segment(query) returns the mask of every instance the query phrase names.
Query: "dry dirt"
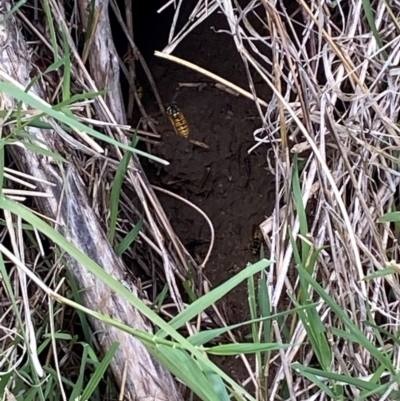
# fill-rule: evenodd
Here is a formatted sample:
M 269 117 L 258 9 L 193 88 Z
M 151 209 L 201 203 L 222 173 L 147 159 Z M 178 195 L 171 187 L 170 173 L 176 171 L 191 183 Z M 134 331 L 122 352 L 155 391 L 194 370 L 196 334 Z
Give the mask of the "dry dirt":
M 170 166 L 162 168 L 143 162 L 147 174 L 151 182 L 182 196 L 201 208 L 210 217 L 215 229 L 216 239 L 211 258 L 205 269 L 205 274 L 215 287 L 229 279 L 249 263 L 258 260 L 251 252 L 252 224 L 259 224 L 272 212 L 274 199 L 274 181 L 267 171 L 266 146 L 261 146 L 258 152 L 249 155 L 247 151 L 254 144 L 253 131 L 261 126 L 252 101 L 241 97 L 237 97 L 217 89 L 209 79 L 180 65 L 152 56 L 154 50 L 161 50 L 166 43 L 170 19 L 155 16 L 140 20 L 137 26 L 136 42 L 147 60 L 162 98 L 166 105 L 174 100 L 188 120 L 191 131 L 190 138 L 207 144 L 209 149 L 203 149 L 176 135 L 168 121 L 162 118 L 158 119 L 163 137 L 161 146 L 153 147 L 152 152 L 171 162 Z M 215 32 L 211 27 L 226 29 L 223 16 L 213 15 L 180 44 L 174 54 L 211 71 L 247 89 L 247 77 L 241 60 L 236 52 L 232 38 L 228 34 Z M 160 194 L 160 200 L 178 235 L 194 257 L 204 258 L 210 239 L 210 232 L 207 224 L 201 215 L 175 198 Z M 241 322 L 249 318 L 246 282 L 226 296 L 224 304 L 229 324 Z M 219 363 L 230 375 L 239 380 L 247 376 L 238 360 L 228 359 Z M 139 69 L 139 79 L 143 81 L 145 88 L 144 104 L 147 110 L 157 116 L 157 106 Z M 179 88 L 179 83 L 206 83 L 202 88 Z M 266 87 L 258 86 L 259 96 L 267 100 L 269 95 Z M 157 35 L 150 33 L 150 26 L 157 26 Z M 238 334 L 244 342 L 247 330 Z

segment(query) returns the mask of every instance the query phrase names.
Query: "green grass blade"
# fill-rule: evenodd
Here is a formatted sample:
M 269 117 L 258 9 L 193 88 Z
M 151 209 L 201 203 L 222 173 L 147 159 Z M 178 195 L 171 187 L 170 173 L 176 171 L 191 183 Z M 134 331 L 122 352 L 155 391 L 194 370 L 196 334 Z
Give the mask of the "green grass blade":
M 256 294 L 254 282 L 254 277 L 252 276 L 247 279 L 248 287 L 248 295 L 250 314 L 252 320 L 256 319 L 258 317 L 257 313 Z M 254 343 L 258 343 L 259 342 L 258 331 L 258 326 L 255 322 L 251 324 L 252 330 L 252 338 Z
M 3 18 L 3 22 L 1 23 L 5 24 L 8 19 L 15 13 L 25 4 L 27 0 L 20 0 L 14 4 L 10 11 L 5 14 Z
M 298 165 L 298 155 L 295 153 L 293 163 L 293 173 L 292 186 L 293 190 L 292 193 L 294 200 L 295 206 L 299 220 L 300 226 L 300 231 L 301 235 L 305 237 L 308 233 L 308 226 L 306 213 L 303 202 L 300 181 L 300 177 Z M 302 249 L 301 258 L 304 265 L 306 264 L 306 261 L 310 251 L 310 247 L 305 241 L 301 241 L 301 245 Z
M 111 346 L 91 377 L 87 385 L 82 394 L 81 399 L 84 400 L 89 400 L 92 395 L 97 388 L 99 384 L 110 364 L 119 346 L 119 342 L 114 342 Z
M 79 318 L 86 343 L 93 347 L 93 343 L 92 338 L 91 331 L 88 320 L 86 314 L 81 311 L 82 310 L 77 309 L 77 313 Z M 83 299 L 77 285 L 75 278 L 69 269 L 66 269 L 66 273 L 68 278 L 68 282 L 71 289 L 73 300 L 77 303 L 83 305 L 84 303 Z
M 190 336 L 188 339 L 192 344 L 197 346 L 205 344 L 211 341 L 215 338 L 224 334 L 230 330 L 234 330 L 241 327 L 253 324 L 257 324 L 262 322 L 265 324 L 272 321 L 285 316 L 291 315 L 295 313 L 299 310 L 305 310 L 316 306 L 320 303 L 315 303 L 300 307 L 288 310 L 274 314 L 266 316 L 253 319 L 232 325 L 215 329 L 212 329 L 196 333 Z M 269 338 L 264 342 L 269 343 Z
M 210 370 L 205 366 L 203 364 L 203 371 L 206 376 L 211 384 L 217 396 L 220 401 L 230 401 L 230 398 L 225 386 L 221 377 Z
M 169 288 L 167 284 L 165 284 L 162 289 L 157 296 L 155 302 L 155 304 L 158 310 L 165 304 L 165 300 L 167 295 L 169 291 Z
M 82 355 L 80 359 L 80 371 L 77 380 L 72 388 L 72 392 L 69 398 L 69 401 L 73 401 L 78 399 L 82 392 L 84 379 L 86 375 L 87 369 L 88 349 L 88 345 L 84 345 L 83 347 L 83 351 Z M 81 398 L 85 400 L 89 398 Z
M 393 275 L 398 273 L 398 270 L 392 267 L 388 267 L 374 272 L 369 274 L 366 276 L 364 278 L 365 281 L 374 280 L 377 278 Z
M 74 117 L 74 115 L 68 108 L 68 106 L 70 106 L 77 102 L 84 100 L 89 100 L 94 99 L 99 96 L 105 94 L 109 92 L 109 90 L 105 89 L 95 92 L 86 92 L 79 94 L 75 94 L 67 99 L 64 100 L 52 106 L 52 109 L 58 111 L 65 111 L 70 117 Z
M 334 382 L 339 386 L 350 385 L 357 387 L 359 389 L 364 391 L 362 398 L 357 399 L 367 399 L 365 394 L 369 394 L 381 396 L 385 393 L 392 383 L 399 380 L 400 376 L 400 372 L 393 376 L 390 381 L 386 381 L 383 385 L 377 386 L 377 383 L 342 374 L 332 372 L 328 372 L 313 368 L 304 366 L 299 363 L 295 362 L 292 366 L 296 372 L 308 378 L 315 383 L 322 383 L 321 379 L 324 378 Z M 336 399 L 335 395 L 331 391 L 326 385 L 319 385 L 326 393 Z M 391 397 L 386 399 L 392 399 Z
M 354 335 L 357 343 L 368 351 L 375 358 L 386 367 L 391 374 L 395 374 L 395 370 L 389 359 L 382 354 L 367 338 L 352 321 L 343 310 L 326 292 L 301 266 L 296 266 L 300 277 L 305 280 L 323 300 L 343 323 L 345 324 L 350 333 Z
M 333 354 L 329 345 L 326 335 L 326 330 L 315 307 L 307 310 L 306 314 L 303 310 L 298 310 L 298 315 L 300 318 L 307 333 L 307 337 L 318 360 L 321 366 L 325 370 L 330 370 L 331 364 L 333 358 Z M 294 299 L 293 301 L 295 305 L 299 305 Z
M 337 400 L 336 395 L 326 383 L 320 379 L 320 375 L 316 374 L 316 372 L 312 372 L 312 373 L 305 367 L 296 361 L 292 366 L 292 369 L 299 374 L 305 377 L 318 386 L 323 392 L 323 393 L 329 397 L 333 400 Z
M 134 149 L 107 136 L 102 134 L 95 130 L 58 111 L 57 111 L 23 91 L 8 83 L 0 82 L 0 92 L 4 92 L 25 103 L 43 112 L 47 115 L 72 127 L 78 130 L 86 133 L 98 139 L 113 145 L 137 154 L 138 155 L 146 157 L 164 165 L 168 165 L 169 162 L 157 157 L 141 151 L 137 149 Z
M 131 231 L 125 236 L 118 246 L 115 251 L 118 256 L 121 256 L 131 245 L 135 240 L 137 237 L 143 226 L 143 218 L 141 218 Z
M 167 347 L 162 345 L 155 346 L 146 346 L 149 352 L 155 357 L 174 375 L 181 378 L 203 401 L 219 401 L 218 395 L 217 395 L 203 371 L 192 357 L 185 351 L 180 349 Z M 207 366 L 202 365 L 204 370 Z
M 50 32 L 51 48 L 53 52 L 54 61 L 56 61 L 59 59 L 58 50 L 58 46 L 56 34 L 54 26 L 54 23 L 50 7 L 48 0 L 44 0 L 42 3 L 48 25 L 48 27 Z
M 264 342 L 270 341 L 271 337 L 271 322 L 269 319 L 271 316 L 271 307 L 267 281 L 267 275 L 264 273 L 262 273 L 262 277 L 259 281 L 258 292 L 258 303 L 261 316 L 262 317 L 267 319 L 263 326 L 263 332 Z
M 223 284 L 203 296 L 192 303 L 169 322 L 170 326 L 175 329 L 182 327 L 184 324 L 215 303 L 230 291 L 242 282 L 251 276 L 267 268 L 272 263 L 263 258 L 261 261 L 247 267 Z M 166 332 L 159 331 L 156 336 L 163 339 L 166 335 Z
M 64 59 L 60 59 L 54 62 L 48 67 L 46 69 L 43 74 L 42 75 L 39 70 L 38 76 L 45 75 L 54 71 L 56 71 L 60 69 L 60 68 L 64 66 Z
M 257 299 L 254 279 L 256 277 L 252 276 L 247 279 L 248 287 L 248 300 L 250 312 L 250 316 L 253 321 L 258 317 L 258 309 L 256 299 Z M 259 333 L 259 324 L 254 322 L 251 325 L 251 332 L 253 344 L 260 344 Z M 254 354 L 257 360 L 258 366 L 262 366 L 262 356 L 260 351 L 258 351 Z
M 207 353 L 212 355 L 229 356 L 236 356 L 240 354 L 253 354 L 258 352 L 275 351 L 282 349 L 287 349 L 293 345 L 288 344 L 274 343 L 259 343 L 255 344 L 251 343 L 233 343 L 231 344 L 224 344 L 213 347 L 207 348 Z
M 72 245 L 69 241 L 22 205 L 0 197 L 0 209 L 5 209 L 20 216 L 29 223 L 63 249 L 87 268 L 90 272 L 116 292 L 117 295 L 122 297 L 140 312 L 168 335 L 178 342 L 178 344 L 188 350 L 193 357 L 205 364 L 217 374 L 218 374 L 239 394 L 244 395 L 249 401 L 254 401 L 254 398 L 246 390 L 241 387 L 230 377 L 209 360 L 201 351 L 196 348 L 186 339 L 147 306 L 118 281 L 103 270 L 99 265 L 78 249 Z M 135 330 L 113 319 L 79 305 L 69 302 L 67 303 L 88 312 L 92 316 L 121 329 L 133 334 L 143 342 L 146 347 L 150 346 L 155 347 L 159 350 L 160 344 L 160 339 L 153 335 Z M 256 273 L 269 265 L 269 261 L 263 260 L 254 265 L 249 267 L 245 271 L 238 275 L 241 279 L 239 282 L 247 278 L 246 276 Z M 183 378 L 185 374 L 184 368 L 177 378 Z M 221 293 L 221 288 L 216 290 Z M 155 345 L 155 339 L 159 342 Z M 65 298 L 63 302 L 68 302 Z
M 366 390 L 362 391 L 361 395 L 355 401 L 371 400 L 372 397 L 381 396 L 386 395 L 388 400 L 400 400 L 400 391 L 392 391 L 389 395 L 386 394 L 389 388 L 395 383 L 399 381 L 400 377 L 400 372 L 394 376 L 391 380 L 384 383 L 379 386 L 376 385 L 375 382 L 370 381 L 369 383 L 371 383 L 373 388 L 370 390 Z M 381 369 L 381 372 L 376 372 L 382 374 L 383 372 Z M 397 385 L 395 388 L 398 389 Z
M 49 157 L 50 157 L 56 161 L 67 163 L 69 162 L 59 154 L 44 148 L 25 141 L 21 142 L 22 141 L 13 141 L 15 140 L 8 142 L 8 145 L 12 145 L 16 146 L 21 145 L 26 149 L 36 154 L 43 155 Z
M 5 397 L 5 390 L 7 387 L 10 391 L 10 385 L 12 385 L 12 383 L 11 379 L 14 375 L 14 371 L 10 371 L 1 376 L 0 385 L 0 395 L 4 400 L 8 399 Z M 14 378 L 13 381 L 15 380 Z
M 4 150 L 4 141 L 2 140 L 0 140 L 0 197 L 2 196 L 2 192 L 4 183 L 4 155 L 5 157 Z
M 115 236 L 117 219 L 119 207 L 120 199 L 120 195 L 123 182 L 127 172 L 132 155 L 130 152 L 126 152 L 123 157 L 120 163 L 116 172 L 114 180 L 112 185 L 110 197 L 110 222 L 109 226 L 110 228 L 109 240 L 112 246 L 113 245 Z M 137 144 L 137 139 L 135 134 L 131 143 L 131 147 L 135 148 Z M 139 225 L 137 224 L 134 229 Z
M 398 211 L 394 212 L 390 212 L 383 215 L 377 220 L 380 222 L 400 222 L 400 212 Z
M 371 4 L 370 0 L 362 0 L 362 4 L 364 11 L 366 17 L 370 28 L 378 45 L 382 50 L 383 46 L 384 48 L 382 40 L 376 26 L 374 14 L 374 11 Z M 383 49 L 382 54 L 385 60 L 387 60 L 388 56 L 387 52 Z
M 65 31 L 65 27 L 62 23 L 61 30 L 63 39 L 64 65 L 64 70 L 62 78 L 63 83 L 62 88 L 62 97 L 63 101 L 70 99 L 71 93 L 70 87 L 71 73 L 70 47 L 68 43 L 67 33 Z

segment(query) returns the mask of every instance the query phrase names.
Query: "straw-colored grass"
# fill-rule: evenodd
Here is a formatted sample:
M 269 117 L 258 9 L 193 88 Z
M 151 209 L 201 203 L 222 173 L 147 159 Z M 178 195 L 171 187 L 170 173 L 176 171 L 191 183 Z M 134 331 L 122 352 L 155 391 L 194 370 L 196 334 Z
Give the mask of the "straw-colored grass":
M 293 346 L 273 357 L 268 353 L 258 353 L 257 364 L 249 370 L 249 380 L 256 378 L 258 397 L 268 399 L 379 399 L 398 399 L 398 344 L 399 294 L 396 229 L 388 223 L 398 218 L 396 214 L 381 218 L 386 213 L 397 210 L 399 182 L 398 145 L 399 84 L 397 67 L 399 50 L 399 9 L 396 3 L 361 1 L 325 3 L 300 1 L 296 15 L 288 15 L 282 3 L 255 0 L 242 7 L 237 3 L 228 1 L 198 2 L 184 28 L 178 33 L 172 25 L 169 45 L 163 52 L 170 53 L 186 35 L 210 13 L 221 12 L 226 16 L 230 34 L 248 74 L 249 83 L 262 123 L 254 135 L 256 143 L 252 150 L 267 151 L 272 173 L 276 176 L 275 211 L 262 227 L 269 244 L 269 258 L 273 261 L 261 284 L 260 292 L 266 305 L 254 300 L 254 318 L 279 312 L 280 300 L 289 298 L 294 309 L 317 301 L 319 306 L 293 313 L 291 321 L 280 320 L 253 328 L 253 342 L 288 342 Z M 261 77 L 274 93 L 267 107 L 253 84 L 254 75 Z M 288 274 L 295 268 L 298 274 L 296 282 L 290 282 Z M 265 371 L 269 376 L 266 386 Z M 286 397 L 282 392 L 286 386 Z
M 14 29 L 18 20 L 27 36 L 20 44 L 30 40 L 28 56 L 13 57 L 18 47 L 2 44 L 4 55 L 0 72 L 0 88 L 3 112 L 0 139 L 0 208 L 3 212 L 0 251 L 1 294 L 0 317 L 0 393 L 4 399 L 30 400 L 105 399 L 118 397 L 155 399 L 160 395 L 146 390 L 164 382 L 151 375 L 138 384 L 129 372 L 130 351 L 115 343 L 106 348 L 103 334 L 128 333 L 124 340 L 135 338 L 182 383 L 203 400 L 318 400 L 400 400 L 399 339 L 400 303 L 398 245 L 399 128 L 397 124 L 399 105 L 398 65 L 400 41 L 398 3 L 364 1 L 321 3 L 300 1 L 296 15 L 288 15 L 282 5 L 260 0 L 250 1 L 245 8 L 227 0 L 198 2 L 186 25 L 177 33 L 175 28 L 183 1 L 178 1 L 168 47 L 159 55 L 167 58 L 181 40 L 213 12 L 223 12 L 249 78 L 248 88 L 241 88 L 184 60 L 170 59 L 209 76 L 253 101 L 261 121 L 252 150 L 264 151 L 276 180 L 275 209 L 262 226 L 267 245 L 259 262 L 246 268 L 211 292 L 204 277 L 205 296 L 197 297 L 196 280 L 184 282 L 192 303 L 184 305 L 176 283 L 194 269 L 204 267 L 206 260 L 198 267 L 176 237 L 139 165 L 138 157 L 148 157 L 159 163 L 167 162 L 136 148 L 137 142 L 159 137 L 154 124 L 148 117 L 133 82 L 135 57 L 145 64 L 132 39 L 128 66 L 117 60 L 132 84 L 128 115 L 136 102 L 144 117 L 142 129 L 129 131 L 123 118 L 117 118 L 119 99 L 95 86 L 108 68 L 94 70 L 92 78 L 85 66 L 102 46 L 98 36 L 108 3 L 90 9 L 83 53 L 79 55 L 71 28 L 83 21 L 69 20 L 56 0 L 44 0 L 40 14 L 45 25 L 41 31 L 27 19 L 28 6 L 18 3 L 1 14 L 7 29 Z M 100 221 L 110 247 L 112 266 L 99 266 L 97 253 L 85 254 L 76 239 L 60 222 L 66 221 L 61 200 L 59 213 L 27 202 L 37 197 L 49 197 L 48 205 L 54 205 L 54 182 L 30 175 L 18 176 L 18 166 L 26 166 L 30 154 L 38 164 L 37 172 L 50 172 L 63 183 L 62 195 L 74 200 L 70 175 L 78 171 L 90 204 L 90 213 Z M 226 328 L 215 303 L 246 279 L 252 320 Z M 152 310 L 145 296 L 147 283 L 135 287 L 116 260 L 123 253 L 144 269 L 149 254 L 153 270 L 145 273 L 165 281 L 165 287 Z M 237 356 L 248 372 L 248 380 L 239 384 L 209 360 L 208 355 Z M 50 62 L 35 78 L 18 81 L 11 66 L 22 66 L 32 53 L 39 61 L 45 49 Z M 105 307 L 111 299 L 121 309 L 132 307 L 150 321 L 156 330 L 153 335 L 145 323 L 136 325 Z M 106 294 L 100 309 L 87 307 L 92 288 L 84 288 L 79 280 L 85 270 Z M 253 75 L 258 74 L 273 91 L 270 101 L 254 89 Z M 244 343 L 237 342 L 231 331 L 241 325 L 251 325 L 251 338 Z M 214 308 L 222 327 L 206 331 L 209 307 Z M 128 38 L 132 38 L 132 25 L 120 16 L 115 2 L 111 6 Z M 211 345 L 226 332 L 232 343 Z M 162 112 L 164 107 L 149 72 L 149 78 Z M 121 348 L 127 360 L 125 367 L 117 363 Z M 172 389 L 158 388 L 169 399 L 174 399 Z M 167 293 L 174 302 L 173 308 L 165 308 Z M 91 332 L 99 321 L 103 332 Z M 153 360 L 147 359 L 142 364 L 149 370 Z M 248 382 L 253 384 L 254 394 L 246 390 Z M 10 166 L 5 165 L 5 152 L 9 153 Z M 112 61 L 110 45 L 105 54 Z M 254 365 L 246 357 L 255 354 Z M 296 271 L 295 283 L 288 278 Z M 115 379 L 106 373 L 109 366 Z M 36 94 L 40 86 L 43 98 Z M 86 217 L 89 209 L 81 208 Z

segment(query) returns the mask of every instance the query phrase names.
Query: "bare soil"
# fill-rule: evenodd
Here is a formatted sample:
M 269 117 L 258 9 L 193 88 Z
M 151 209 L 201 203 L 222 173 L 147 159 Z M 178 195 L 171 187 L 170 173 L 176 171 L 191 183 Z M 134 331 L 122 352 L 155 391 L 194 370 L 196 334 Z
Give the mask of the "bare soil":
M 159 18 L 141 22 L 142 30 L 137 37 L 138 46 L 147 51 L 147 59 L 162 99 L 167 104 L 174 100 L 186 117 L 191 129 L 190 138 L 207 144 L 210 149 L 203 149 L 176 135 L 169 121 L 164 118 L 158 119 L 163 137 L 161 146 L 154 147 L 151 152 L 171 162 L 170 166 L 160 168 L 150 164 L 144 164 L 146 172 L 151 182 L 182 196 L 200 207 L 210 218 L 215 228 L 216 240 L 211 259 L 205 269 L 205 274 L 215 287 L 229 279 L 249 263 L 258 260 L 251 252 L 252 224 L 259 224 L 272 212 L 274 199 L 274 180 L 267 170 L 267 145 L 261 146 L 258 152 L 248 153 L 248 149 L 254 144 L 253 133 L 260 125 L 253 102 L 242 97 L 236 97 L 216 88 L 213 82 L 193 71 L 160 58 L 151 57 L 150 49 L 161 50 L 166 43 L 167 32 L 162 32 L 162 27 L 170 25 L 170 20 L 164 21 Z M 247 77 L 241 60 L 236 51 L 232 38 L 228 34 L 215 32 L 211 27 L 226 29 L 224 18 L 215 14 L 188 36 L 176 50 L 174 54 L 211 71 L 247 89 Z M 178 235 L 194 257 L 200 259 L 204 258 L 210 239 L 210 230 L 201 215 L 177 199 L 160 194 L 160 200 Z M 233 324 L 249 319 L 246 282 L 226 296 L 224 307 L 228 323 Z M 248 376 L 237 359 L 228 358 L 218 364 L 236 380 L 241 380 Z M 145 92 L 144 102 L 147 109 L 157 115 L 157 108 L 152 95 Z M 157 36 L 151 40 L 145 32 L 148 25 L 157 26 Z M 267 100 L 269 95 L 266 87 L 257 86 L 259 96 Z M 200 88 L 179 87 L 180 83 L 206 83 Z M 238 340 L 244 341 L 247 329 L 238 333 Z

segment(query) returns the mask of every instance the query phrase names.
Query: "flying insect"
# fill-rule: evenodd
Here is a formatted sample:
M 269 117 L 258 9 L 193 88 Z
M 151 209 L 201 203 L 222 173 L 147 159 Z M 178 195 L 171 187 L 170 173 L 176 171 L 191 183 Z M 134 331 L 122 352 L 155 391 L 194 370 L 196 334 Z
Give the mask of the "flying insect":
M 138 96 L 141 101 L 143 98 L 144 93 L 144 89 L 140 82 L 136 79 L 135 80 L 135 85 L 137 93 Z
M 176 134 L 181 137 L 185 138 L 189 138 L 190 129 L 187 121 L 184 115 L 179 109 L 176 105 L 172 105 L 167 108 L 167 113 Z
M 260 253 L 261 246 L 264 242 L 264 238 L 262 233 L 260 227 L 256 225 L 253 225 L 252 229 L 252 233 L 251 250 L 254 256 Z

